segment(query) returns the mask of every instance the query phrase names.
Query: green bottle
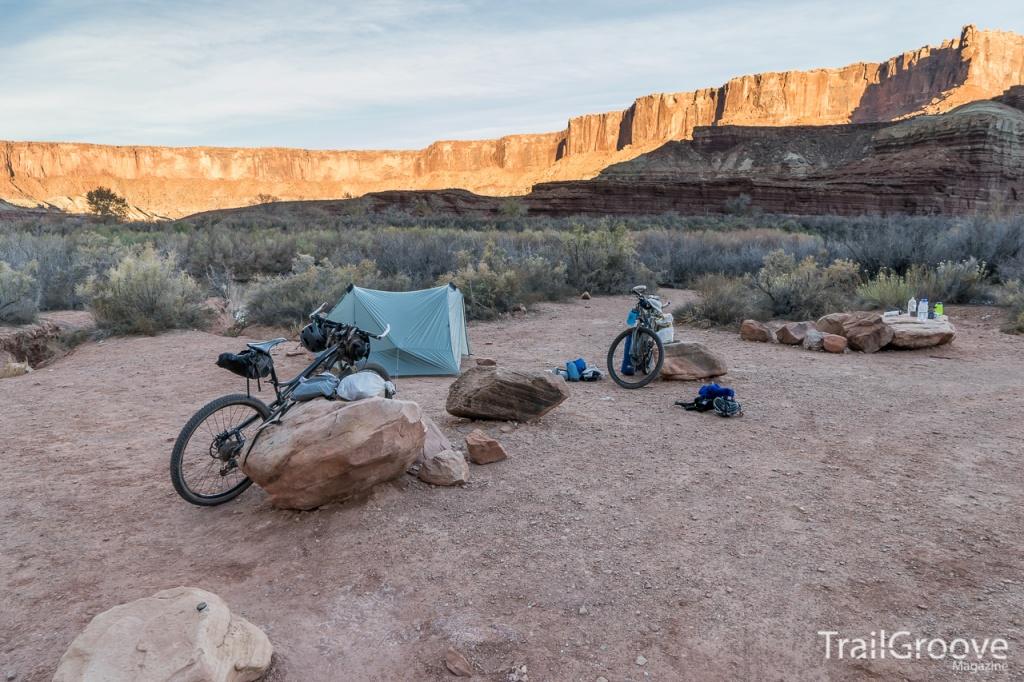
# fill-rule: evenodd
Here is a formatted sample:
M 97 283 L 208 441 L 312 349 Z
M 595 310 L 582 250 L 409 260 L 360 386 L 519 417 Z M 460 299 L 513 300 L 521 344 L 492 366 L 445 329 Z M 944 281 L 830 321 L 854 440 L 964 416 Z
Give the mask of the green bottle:
M 944 314 L 944 306 L 942 302 L 937 302 L 934 307 L 934 313 L 936 318 L 938 318 Z

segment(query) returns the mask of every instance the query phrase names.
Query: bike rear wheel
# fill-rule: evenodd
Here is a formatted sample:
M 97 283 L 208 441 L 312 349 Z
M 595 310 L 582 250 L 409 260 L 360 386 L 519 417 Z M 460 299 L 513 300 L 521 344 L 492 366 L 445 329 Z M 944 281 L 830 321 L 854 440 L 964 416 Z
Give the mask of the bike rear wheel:
M 235 394 L 221 397 L 209 403 L 195 413 L 182 429 L 172 450 L 170 465 L 171 480 L 175 490 L 185 500 L 198 506 L 212 506 L 222 504 L 236 497 L 252 484 L 239 467 L 240 460 L 257 429 L 270 415 L 270 408 L 258 399 L 247 395 Z
M 619 386 L 629 389 L 644 387 L 659 376 L 664 360 L 664 347 L 661 338 L 652 330 L 646 327 L 627 328 L 616 337 L 608 351 L 607 366 L 610 376 Z

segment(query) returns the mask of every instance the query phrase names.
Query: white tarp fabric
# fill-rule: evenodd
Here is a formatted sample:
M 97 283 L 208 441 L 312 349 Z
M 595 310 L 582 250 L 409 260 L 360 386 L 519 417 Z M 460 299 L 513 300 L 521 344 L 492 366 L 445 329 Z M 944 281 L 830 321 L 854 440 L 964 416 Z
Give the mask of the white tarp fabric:
M 328 316 L 330 320 L 355 325 L 371 333 L 379 333 L 390 323 L 391 331 L 384 340 L 371 340 L 371 353 L 368 361 L 380 364 L 394 376 L 458 375 L 462 357 L 469 354 L 463 295 L 453 284 L 430 289 L 407 292 L 387 292 L 351 286 Z

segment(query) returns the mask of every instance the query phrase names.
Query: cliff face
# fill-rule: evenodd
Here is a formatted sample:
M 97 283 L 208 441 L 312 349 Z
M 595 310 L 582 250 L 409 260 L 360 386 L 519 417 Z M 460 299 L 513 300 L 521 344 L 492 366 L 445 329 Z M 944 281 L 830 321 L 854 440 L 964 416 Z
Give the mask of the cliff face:
M 862 63 L 836 69 L 761 74 L 736 78 L 718 88 L 641 97 L 625 110 L 571 118 L 565 131 L 473 141 L 442 141 L 416 151 L 318 151 L 272 148 L 183 148 L 106 146 L 70 143 L 0 142 L 0 198 L 21 205 L 51 205 L 74 211 L 85 210 L 84 193 L 102 184 L 126 197 L 138 215 L 175 217 L 199 211 L 250 204 L 261 194 L 287 200 L 339 198 L 384 190 L 462 188 L 489 195 L 523 194 L 538 182 L 592 178 L 609 165 L 631 159 L 672 141 L 691 139 L 697 127 L 726 125 L 769 126 L 821 125 L 889 121 L 923 113 L 940 113 L 970 101 L 991 98 L 1024 81 L 1024 36 L 965 27 L 959 38 L 901 55 L 882 63 Z
M 648 153 L 610 167 L 591 180 L 539 183 L 530 194 L 516 198 L 533 215 L 632 215 L 677 212 L 683 214 L 724 212 L 735 197 L 747 194 L 753 207 L 776 213 L 811 214 L 880 214 L 955 215 L 994 210 L 1015 210 L 1024 204 L 1024 86 L 1017 86 L 991 101 L 976 101 L 942 114 L 924 115 L 897 122 L 806 126 L 712 126 L 695 128 L 692 140 L 669 142 Z M 460 190 L 438 191 L 395 191 L 372 193 L 356 201 L 369 210 L 399 209 L 444 214 L 491 216 L 499 214 L 504 200 Z M 349 202 L 328 201 L 276 206 L 275 211 L 307 209 L 330 212 L 351 212 Z M 225 212 L 262 211 L 256 207 Z

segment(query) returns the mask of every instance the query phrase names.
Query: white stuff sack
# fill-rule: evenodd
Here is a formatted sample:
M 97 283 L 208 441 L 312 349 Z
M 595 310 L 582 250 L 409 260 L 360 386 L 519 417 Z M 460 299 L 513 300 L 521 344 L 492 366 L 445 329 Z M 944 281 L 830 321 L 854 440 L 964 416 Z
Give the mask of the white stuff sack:
M 348 375 L 341 380 L 336 391 L 339 398 L 348 401 L 352 401 L 385 395 L 387 388 L 387 382 L 376 372 L 365 370 Z
M 668 344 L 674 342 L 674 321 L 672 313 L 665 313 L 660 320 L 657 321 L 656 328 L 656 332 L 664 344 Z

